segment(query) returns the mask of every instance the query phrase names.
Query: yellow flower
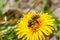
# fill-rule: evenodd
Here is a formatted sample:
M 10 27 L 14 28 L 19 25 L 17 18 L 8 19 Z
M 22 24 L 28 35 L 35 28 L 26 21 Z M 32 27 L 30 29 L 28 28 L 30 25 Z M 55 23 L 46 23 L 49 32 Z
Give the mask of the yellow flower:
M 19 39 L 20 38 L 24 36 L 25 34 L 25 36 L 22 40 L 26 39 L 27 40 L 45 40 L 45 39 L 44 35 L 49 36 L 51 33 L 52 35 L 52 30 L 54 30 L 52 26 L 54 26 L 54 20 L 52 16 L 50 15 L 47 14 L 49 13 L 36 13 L 35 11 L 33 12 L 29 12 L 29 13 L 25 15 L 24 13 L 23 15 L 24 17 L 19 20 L 18 20 L 17 24 L 17 28 L 14 30 L 17 31 L 16 36 L 17 34 Z

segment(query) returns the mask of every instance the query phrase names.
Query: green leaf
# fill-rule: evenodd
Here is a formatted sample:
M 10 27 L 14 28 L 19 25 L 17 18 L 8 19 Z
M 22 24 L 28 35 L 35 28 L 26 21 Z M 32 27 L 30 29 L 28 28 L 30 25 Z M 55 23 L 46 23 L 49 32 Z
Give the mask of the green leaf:
M 52 15 L 52 10 L 47 6 L 44 7 L 44 12 L 47 12 Z
M 0 0 L 0 10 L 2 10 L 5 5 L 5 4 L 4 0 Z
M 5 5 L 5 4 L 4 0 L 0 0 L 0 19 L 2 16 L 2 11 Z
M 0 19 L 2 16 L 2 11 L 0 9 Z
M 56 34 L 60 39 L 60 29 L 59 29 Z
M 22 0 L 18 0 L 12 7 L 19 5 L 18 4 L 22 2 Z
M 12 28 L 8 30 L 5 35 L 4 40 L 12 40 L 16 38 L 17 40 L 16 34 L 15 36 L 15 32 L 14 29 L 16 28 Z
M 0 31 L 5 30 L 7 27 L 7 25 L 0 25 Z

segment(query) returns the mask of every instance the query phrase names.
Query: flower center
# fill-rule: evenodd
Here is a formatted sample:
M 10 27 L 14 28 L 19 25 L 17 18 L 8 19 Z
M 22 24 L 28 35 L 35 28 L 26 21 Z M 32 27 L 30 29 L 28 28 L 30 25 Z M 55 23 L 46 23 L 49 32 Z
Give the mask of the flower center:
M 36 20 L 41 16 L 37 15 L 33 15 L 35 16 L 31 17 L 32 19 L 28 21 L 28 27 L 34 30 L 38 29 L 39 27 L 39 22 Z

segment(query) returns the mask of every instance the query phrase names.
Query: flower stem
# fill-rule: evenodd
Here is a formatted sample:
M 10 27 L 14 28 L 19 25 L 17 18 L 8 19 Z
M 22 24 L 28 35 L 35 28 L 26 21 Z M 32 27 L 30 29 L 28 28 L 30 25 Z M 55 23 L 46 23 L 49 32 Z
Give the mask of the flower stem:
M 16 7 L 18 4 L 22 2 L 22 0 L 18 0 L 12 7 Z

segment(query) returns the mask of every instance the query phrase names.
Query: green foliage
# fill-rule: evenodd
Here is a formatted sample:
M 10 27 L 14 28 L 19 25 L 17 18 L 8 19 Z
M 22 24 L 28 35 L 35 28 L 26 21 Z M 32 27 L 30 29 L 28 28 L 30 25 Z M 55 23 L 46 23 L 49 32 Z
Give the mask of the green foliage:
M 5 5 L 5 4 L 4 0 L 0 0 L 0 17 L 2 17 L 2 11 Z
M 0 25 L 0 31 L 5 30 L 7 27 L 7 25 Z
M 13 40 L 14 38 L 18 39 L 17 38 L 15 34 L 14 28 L 10 28 L 6 33 L 4 37 L 1 38 L 4 40 Z
M 0 31 L 5 34 L 1 35 L 3 36 L 0 36 L 0 40 L 18 40 L 14 30 L 15 29 L 16 21 L 11 21 L 13 22 L 10 21 L 13 15 L 16 15 L 13 13 L 7 17 L 8 24 L 7 22 L 2 24 L 0 24 Z M 4 0 L 0 0 L 0 20 L 2 20 L 2 22 L 5 15 L 5 12 L 3 15 L 3 9 L 6 4 L 5 4 Z M 12 7 L 17 6 L 21 1 L 22 3 L 22 0 L 18 0 Z M 9 28 L 10 26 L 10 30 Z M 9 14 L 9 13 L 8 12 L 8 14 Z

